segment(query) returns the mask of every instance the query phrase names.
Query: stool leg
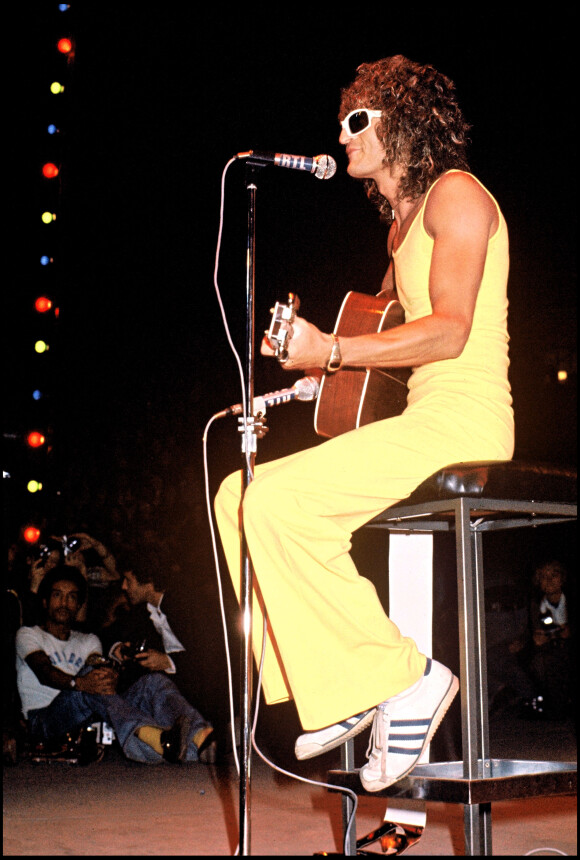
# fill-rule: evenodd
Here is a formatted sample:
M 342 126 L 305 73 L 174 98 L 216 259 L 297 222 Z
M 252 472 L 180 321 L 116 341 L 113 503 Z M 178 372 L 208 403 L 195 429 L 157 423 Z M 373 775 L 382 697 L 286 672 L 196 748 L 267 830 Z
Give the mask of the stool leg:
M 350 739 L 341 746 L 341 762 L 342 770 L 347 771 L 352 771 L 355 769 L 354 756 L 354 740 Z M 345 838 L 347 829 L 354 807 L 354 802 L 348 794 L 342 792 L 342 826 L 343 838 Z M 357 854 L 356 841 L 356 820 L 353 820 L 347 842 L 344 846 L 345 856 L 354 856 Z
M 483 575 L 483 560 L 481 534 L 470 522 L 470 510 L 467 500 L 461 499 L 456 502 L 456 542 L 458 583 L 462 734 L 463 778 L 474 779 L 490 776 L 488 714 Z M 464 806 L 464 826 L 466 855 L 491 855 L 491 804 L 475 804 Z
M 464 805 L 464 822 L 465 856 L 492 856 L 491 833 L 491 803 L 480 804 Z

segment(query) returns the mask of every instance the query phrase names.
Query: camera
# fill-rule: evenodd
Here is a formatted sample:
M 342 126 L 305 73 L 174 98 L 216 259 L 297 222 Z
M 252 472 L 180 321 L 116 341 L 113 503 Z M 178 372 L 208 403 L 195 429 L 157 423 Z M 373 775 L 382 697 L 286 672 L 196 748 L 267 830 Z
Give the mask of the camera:
M 129 661 L 135 661 L 137 656 L 147 650 L 147 640 L 145 639 L 138 643 L 131 643 L 121 646 L 120 651 L 123 658 Z
M 77 551 L 81 546 L 81 540 L 75 536 L 69 537 L 65 535 L 61 538 L 50 538 L 43 544 L 39 547 L 37 559 L 40 567 L 45 567 L 48 560 L 53 552 L 58 552 L 61 561 L 71 554 Z
M 541 631 L 549 636 L 559 636 L 562 629 L 561 625 L 555 623 L 552 613 L 548 611 L 549 612 L 543 612 L 540 616 L 540 627 Z
M 37 556 L 37 561 L 40 567 L 44 568 L 53 552 L 62 552 L 62 548 L 61 543 L 53 539 L 49 539 L 46 543 L 42 544 L 39 548 Z

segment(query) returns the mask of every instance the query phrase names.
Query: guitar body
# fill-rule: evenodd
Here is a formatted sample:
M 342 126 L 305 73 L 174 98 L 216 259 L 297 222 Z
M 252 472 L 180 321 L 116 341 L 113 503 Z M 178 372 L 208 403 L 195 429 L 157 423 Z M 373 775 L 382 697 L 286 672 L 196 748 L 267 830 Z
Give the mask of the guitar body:
M 323 375 L 317 402 L 314 423 L 315 432 L 320 436 L 331 438 L 369 423 L 401 414 L 407 403 L 407 381 L 410 375 L 410 368 L 372 369 L 343 367 L 336 373 Z M 404 320 L 404 310 L 397 300 L 387 301 L 383 296 L 374 296 L 350 291 L 345 297 L 336 322 L 335 333 L 344 337 L 381 332 L 402 324 Z

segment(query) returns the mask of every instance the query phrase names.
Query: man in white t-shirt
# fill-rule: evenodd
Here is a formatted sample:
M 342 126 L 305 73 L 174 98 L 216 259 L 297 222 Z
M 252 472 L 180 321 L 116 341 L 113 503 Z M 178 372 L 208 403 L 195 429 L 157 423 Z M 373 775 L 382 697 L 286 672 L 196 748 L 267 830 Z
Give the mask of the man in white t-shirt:
M 137 761 L 156 763 L 165 760 L 173 762 L 198 761 L 206 738 L 211 735 L 207 721 L 189 704 L 169 678 L 157 671 L 142 677 L 120 696 L 116 692 L 118 672 L 105 663 L 99 664 L 102 647 L 97 636 L 72 629 L 86 595 L 86 582 L 79 570 L 70 565 L 59 565 L 46 574 L 39 590 L 46 613 L 45 625 L 19 628 L 16 637 L 16 658 L 17 682 L 23 713 L 32 736 L 45 741 L 57 738 L 95 720 L 105 720 L 111 724 L 126 756 Z

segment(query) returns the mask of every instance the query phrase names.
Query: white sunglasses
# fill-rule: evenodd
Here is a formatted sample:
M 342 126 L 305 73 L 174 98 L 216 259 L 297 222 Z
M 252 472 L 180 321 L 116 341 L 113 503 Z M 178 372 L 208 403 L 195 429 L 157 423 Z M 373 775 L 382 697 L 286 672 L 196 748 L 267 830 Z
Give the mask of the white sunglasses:
M 353 137 L 360 134 L 370 127 L 372 118 L 381 118 L 382 112 L 378 110 L 372 110 L 364 108 L 362 109 L 356 109 L 350 112 L 341 123 L 341 127 L 349 136 Z

